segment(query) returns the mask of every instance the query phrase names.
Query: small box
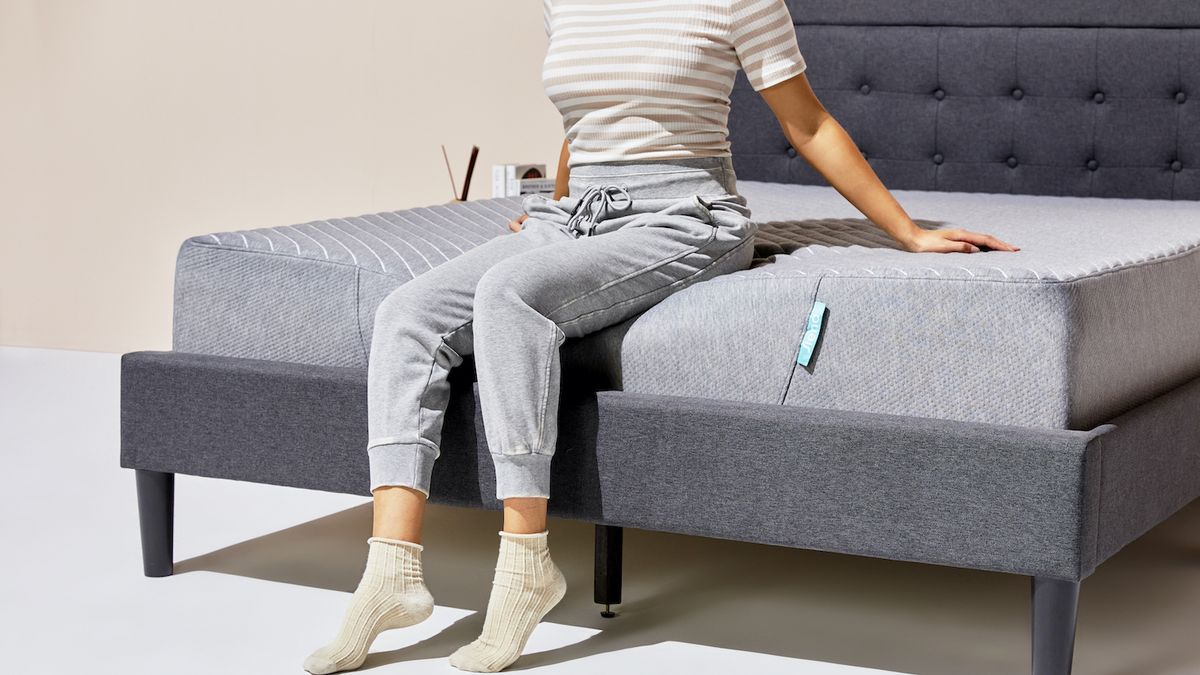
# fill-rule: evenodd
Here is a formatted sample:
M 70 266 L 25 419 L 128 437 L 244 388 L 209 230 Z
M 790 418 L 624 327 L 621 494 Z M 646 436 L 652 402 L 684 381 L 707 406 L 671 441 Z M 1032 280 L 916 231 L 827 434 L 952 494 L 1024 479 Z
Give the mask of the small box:
M 548 178 L 527 178 L 525 179 L 513 180 L 509 182 L 507 196 L 521 196 L 533 193 L 552 195 L 556 186 L 556 180 Z
M 531 193 L 554 194 L 556 180 L 546 177 L 546 164 L 505 164 L 492 166 L 492 197 L 499 197 L 520 196 Z

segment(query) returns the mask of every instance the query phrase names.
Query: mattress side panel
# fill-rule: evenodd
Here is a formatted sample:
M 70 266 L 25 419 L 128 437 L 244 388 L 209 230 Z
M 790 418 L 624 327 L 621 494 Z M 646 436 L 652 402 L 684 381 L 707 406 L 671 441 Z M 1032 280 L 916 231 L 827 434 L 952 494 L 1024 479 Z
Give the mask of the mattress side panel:
M 173 315 L 173 350 L 196 353 L 347 367 L 365 367 L 366 361 L 357 321 L 357 267 L 305 258 L 205 245 L 188 239 L 181 247 L 176 261 Z
M 620 374 L 624 391 L 652 394 L 682 395 L 729 400 L 778 404 L 782 401 L 815 288 L 815 278 L 755 278 L 734 273 L 701 282 L 673 294 L 634 319 L 624 333 L 620 356 Z
M 1193 250 L 1183 255 L 1160 259 L 1079 280 L 1072 284 L 1077 309 L 1078 341 L 1070 366 L 1075 390 L 1069 415 L 1075 428 L 1085 428 L 1102 423 L 1123 412 L 1200 376 L 1200 303 L 1195 296 L 1200 289 L 1200 254 Z
M 784 402 L 788 405 L 909 415 L 934 418 L 1039 427 L 1067 428 L 1070 388 L 1067 353 L 1071 350 L 1070 297 L 1061 284 L 1011 282 L 826 276 L 817 297 L 827 305 L 825 324 L 808 367 L 797 367 Z

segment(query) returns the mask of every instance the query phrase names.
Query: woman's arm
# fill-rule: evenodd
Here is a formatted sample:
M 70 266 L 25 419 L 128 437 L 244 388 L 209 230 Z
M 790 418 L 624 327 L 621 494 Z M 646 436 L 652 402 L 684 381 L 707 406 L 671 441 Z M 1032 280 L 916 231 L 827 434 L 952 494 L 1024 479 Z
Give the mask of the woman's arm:
M 569 152 L 567 139 L 564 139 L 560 153 L 559 162 L 556 175 L 556 184 L 553 199 L 557 200 L 569 194 L 569 169 L 568 164 Z M 521 230 L 523 222 L 528 218 L 528 214 L 523 213 L 508 223 L 509 229 L 516 232 Z
M 1015 251 L 1019 249 L 992 236 L 961 229 L 925 230 L 916 225 L 881 182 L 846 131 L 826 110 L 818 100 L 803 72 L 759 92 L 775 114 L 787 138 L 796 151 L 826 179 L 832 186 L 869 219 L 910 251 L 959 252 L 978 252 L 980 244 L 999 250 Z
M 569 149 L 567 140 L 565 137 L 560 152 L 559 162 L 556 177 L 556 188 L 553 197 L 556 200 L 562 197 L 569 195 L 569 169 L 568 165 L 569 157 Z

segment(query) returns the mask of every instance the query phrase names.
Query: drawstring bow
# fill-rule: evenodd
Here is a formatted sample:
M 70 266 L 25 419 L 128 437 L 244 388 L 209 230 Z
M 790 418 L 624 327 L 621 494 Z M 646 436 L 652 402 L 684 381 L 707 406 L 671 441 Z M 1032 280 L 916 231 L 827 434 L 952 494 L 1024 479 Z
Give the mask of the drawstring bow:
M 596 218 L 602 213 L 608 210 L 624 210 L 629 208 L 632 203 L 632 199 L 626 186 L 609 185 L 605 186 L 592 185 L 588 187 L 581 197 L 574 211 L 567 222 L 568 227 L 575 227 L 587 221 L 589 225 L 585 233 L 588 237 L 593 233 L 596 223 Z M 619 206 L 621 197 L 625 203 Z

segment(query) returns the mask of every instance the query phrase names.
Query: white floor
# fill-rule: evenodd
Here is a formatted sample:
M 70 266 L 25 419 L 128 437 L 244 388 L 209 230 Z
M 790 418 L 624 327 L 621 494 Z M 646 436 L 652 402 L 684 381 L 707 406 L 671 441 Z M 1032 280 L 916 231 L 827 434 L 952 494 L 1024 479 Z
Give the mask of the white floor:
M 370 526 L 369 498 L 185 476 L 176 480 L 176 575 L 162 579 L 141 576 L 133 472 L 118 466 L 119 355 L 0 347 L 0 635 L 5 673 L 300 674 L 303 656 L 330 637 L 361 572 Z M 783 673 L 807 675 L 1027 673 L 1028 581 L 1022 577 L 638 531 L 626 532 L 625 600 L 616 619 L 602 620 L 591 600 L 591 527 L 557 519 L 550 524 L 555 556 L 571 584 L 567 597 L 535 632 L 525 656 L 511 669 L 546 673 Z M 1114 675 L 1196 674 L 1200 666 L 1200 501 L 1124 550 L 1083 584 L 1075 673 Z M 362 670 L 381 673 L 457 673 L 444 658 L 479 632 L 495 557 L 497 514 L 435 506 L 429 515 L 425 562 L 438 609 L 425 624 L 381 635 Z

